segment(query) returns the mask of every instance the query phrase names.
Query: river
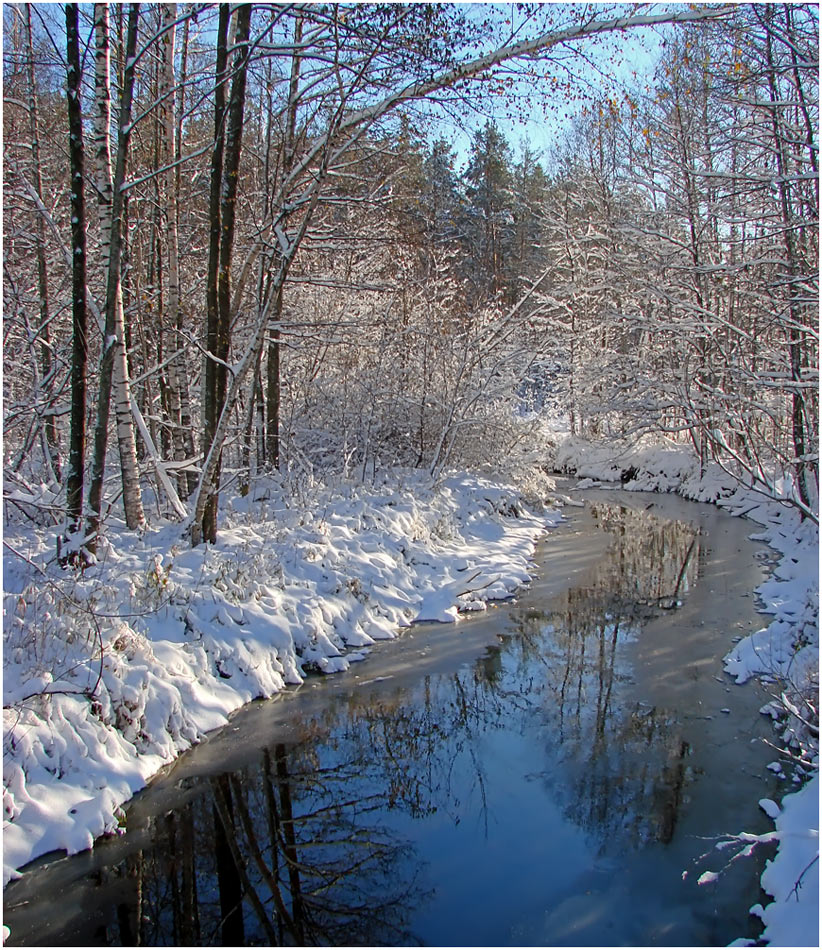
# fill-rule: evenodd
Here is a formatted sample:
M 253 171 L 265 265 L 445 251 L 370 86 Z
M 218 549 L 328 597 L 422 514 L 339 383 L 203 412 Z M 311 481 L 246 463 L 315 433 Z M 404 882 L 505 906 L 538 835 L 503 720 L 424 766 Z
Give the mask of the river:
M 696 884 L 703 871 L 721 871 L 734 853 L 713 848 L 722 834 L 772 828 L 756 801 L 777 794 L 776 780 L 768 770 L 770 725 L 758 710 L 769 698 L 756 683 L 738 687 L 722 671 L 722 658 L 737 639 L 760 625 L 752 592 L 764 576 L 767 551 L 747 540 L 752 524 L 670 496 L 591 490 L 584 509 L 566 508 L 566 521 L 548 535 L 537 552 L 538 577 L 518 599 L 456 624 L 413 626 L 399 640 L 381 643 L 347 673 L 309 679 L 303 686 L 242 709 L 228 724 L 160 774 L 127 808 L 127 832 L 75 857 L 45 856 L 5 890 L 5 922 L 12 930 L 8 945 L 282 945 L 594 946 L 717 945 L 758 933 L 747 908 L 761 899 L 758 880 L 765 854 L 732 862 L 713 884 Z

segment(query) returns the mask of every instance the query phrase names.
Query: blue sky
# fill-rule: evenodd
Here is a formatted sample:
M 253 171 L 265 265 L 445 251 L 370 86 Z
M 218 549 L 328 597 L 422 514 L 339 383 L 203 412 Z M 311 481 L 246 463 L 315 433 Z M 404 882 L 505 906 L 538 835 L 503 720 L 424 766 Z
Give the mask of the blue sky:
M 533 149 L 546 156 L 547 162 L 586 103 L 602 97 L 614 96 L 621 101 L 625 91 L 639 83 L 643 85 L 652 74 L 660 49 L 663 33 L 668 27 L 645 27 L 583 40 L 551 54 L 551 62 L 540 62 L 538 69 L 549 74 L 548 78 L 518 82 L 514 87 L 518 103 L 517 117 L 511 120 L 502 99 L 490 95 L 483 98 L 483 111 L 465 111 L 456 118 L 444 118 L 442 134 L 451 142 L 460 164 L 466 160 L 474 132 L 489 118 L 495 119 L 515 150 L 525 137 Z M 542 4 L 554 14 L 559 22 L 567 22 L 583 11 L 598 19 L 610 19 L 617 13 L 627 12 L 625 5 L 589 3 L 585 4 Z M 517 12 L 514 4 L 504 3 L 464 4 L 477 17 L 494 17 L 502 23 L 511 19 L 511 30 L 517 30 Z M 568 81 L 576 89 L 572 97 L 561 87 Z
M 587 101 L 606 96 L 622 97 L 624 89 L 636 82 L 632 72 L 642 76 L 651 72 L 659 50 L 662 28 L 646 28 L 579 41 L 551 54 L 551 62 L 543 61 L 535 64 L 542 78 L 517 81 L 513 87 L 517 102 L 514 120 L 506 114 L 506 103 L 501 97 L 489 94 L 483 97 L 481 111 L 462 108 L 450 116 L 440 110 L 423 105 L 421 113 L 439 117 L 429 130 L 432 138 L 443 136 L 451 142 L 459 165 L 466 161 L 474 132 L 490 117 L 495 119 L 515 150 L 524 138 L 544 158 L 543 163 L 550 166 L 550 155 L 557 150 L 562 138 Z M 630 11 L 629 5 L 608 3 L 544 3 L 537 5 L 533 20 L 527 23 L 512 3 L 463 3 L 468 16 L 477 22 L 488 20 L 497 25 L 498 34 L 481 49 L 471 51 L 470 57 L 512 38 L 518 40 L 546 29 L 566 25 L 582 15 L 604 20 Z M 55 32 L 58 57 L 62 54 L 62 21 L 60 5 L 37 3 L 38 12 Z M 570 80 L 575 91 L 573 96 L 560 87 Z

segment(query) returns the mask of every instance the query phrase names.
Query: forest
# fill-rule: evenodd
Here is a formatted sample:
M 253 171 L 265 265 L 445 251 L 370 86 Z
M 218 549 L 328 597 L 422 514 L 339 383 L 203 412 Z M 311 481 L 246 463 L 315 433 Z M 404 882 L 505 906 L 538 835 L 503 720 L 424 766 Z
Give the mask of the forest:
M 600 99 L 573 86 L 586 40 L 625 25 L 604 17 L 605 9 L 517 7 L 514 24 L 477 17 L 456 6 L 230 6 L 103 5 L 59 8 L 24 4 L 6 9 L 4 145 L 4 473 L 14 513 L 53 525 L 63 559 L 91 558 L 110 511 L 138 533 L 153 511 L 186 521 L 193 541 L 216 539 L 220 494 L 277 469 L 295 480 L 333 471 L 367 477 L 394 464 L 436 471 L 504 458 L 535 435 L 524 421 L 549 407 L 568 416 L 570 432 L 598 439 L 652 432 L 692 445 L 702 462 L 715 461 L 767 493 L 788 478 L 792 503 L 813 519 L 818 484 L 817 309 L 817 18 L 811 5 L 741 5 L 714 17 L 710 7 L 668 33 L 652 77 L 635 88 L 616 83 Z M 516 135 L 516 110 L 538 103 L 549 113 L 586 94 L 556 153 L 544 156 Z M 474 116 L 474 135 L 462 163 L 438 128 L 438 112 Z M 650 18 L 688 19 L 677 9 Z
M 819 24 L 816 4 L 15 3 L 3 5 L 3 207 L 4 887 L 28 861 L 52 850 L 81 851 L 125 824 L 122 806 L 162 768 L 249 703 L 363 660 L 374 643 L 418 622 L 447 621 L 510 598 L 533 578 L 536 542 L 562 520 L 555 476 L 570 475 L 709 501 L 764 525 L 775 570 L 758 594 L 773 622 L 734 643 L 724 672 L 740 682 L 763 672 L 785 684 L 773 719 L 792 724 L 781 739 L 797 785 L 818 780 L 818 232 Z M 664 565 L 672 613 L 698 575 L 693 537 L 682 560 Z M 213 827 L 222 836 L 243 799 L 226 777 Z M 794 891 L 818 860 L 818 832 L 801 868 L 779 873 Z M 264 934 L 295 916 L 293 905 L 269 917 L 259 901 L 251 907 Z M 260 873 L 275 903 L 291 857 Z M 616 651 L 619 621 L 600 620 L 598 649 Z M 677 803 L 686 745 L 664 771 Z M 640 537 L 620 528 L 625 561 L 647 554 Z M 807 784 L 798 838 L 814 827 Z M 771 667 L 758 666 L 767 635 Z M 194 925 L 174 918 L 178 938 Z

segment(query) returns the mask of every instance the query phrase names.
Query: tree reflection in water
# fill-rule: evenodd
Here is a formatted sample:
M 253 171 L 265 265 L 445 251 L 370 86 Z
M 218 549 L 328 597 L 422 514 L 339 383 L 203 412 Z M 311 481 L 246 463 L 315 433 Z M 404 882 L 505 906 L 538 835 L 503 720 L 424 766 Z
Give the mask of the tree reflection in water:
M 550 745 L 555 743 L 564 768 L 546 773 L 545 778 L 575 824 L 592 832 L 603 850 L 614 841 L 635 847 L 654 839 L 666 843 L 672 840 L 687 774 L 688 742 L 681 736 L 677 722 L 664 711 L 635 702 L 615 701 L 615 688 L 631 681 L 618 646 L 637 637 L 640 625 L 663 610 L 669 610 L 696 581 L 700 562 L 699 529 L 689 524 L 659 520 L 648 513 L 610 504 L 595 504 L 590 509 L 612 544 L 611 557 L 604 559 L 586 587 L 572 589 L 557 597 L 549 612 L 529 611 L 522 617 L 509 649 L 521 653 L 521 668 L 536 669 L 535 658 L 540 656 L 544 678 L 530 682 L 529 694 L 538 704 Z M 561 786 L 551 779 L 561 773 Z
M 465 813 L 475 812 L 487 819 L 480 740 L 489 727 L 503 728 L 512 703 L 496 690 L 481 664 L 476 669 L 423 680 L 418 694 L 403 692 L 380 698 L 355 695 L 303 724 L 300 742 L 265 749 L 260 767 L 209 780 L 207 793 L 154 823 L 152 847 L 107 873 L 133 881 L 129 896 L 118 908 L 116 931 L 110 927 L 104 941 L 146 945 L 256 944 L 279 945 L 392 945 L 417 943 L 406 921 L 425 894 L 417 881 L 422 866 L 411 844 L 386 827 L 380 819 L 393 812 L 420 820 L 441 811 L 457 824 Z M 474 778 L 468 790 L 452 776 L 468 761 Z
M 101 872 L 117 912 L 95 937 L 105 943 L 141 944 L 392 945 L 415 943 L 414 916 L 438 884 L 437 821 L 456 827 L 470 818 L 472 833 L 489 838 L 489 824 L 501 802 L 499 790 L 515 777 L 502 775 L 494 753 L 522 735 L 532 758 L 521 765 L 600 853 L 671 841 L 689 777 L 689 747 L 673 715 L 631 699 L 629 672 L 621 645 L 636 637 L 641 622 L 671 607 L 696 579 L 701 556 L 698 529 L 615 505 L 597 504 L 592 511 L 611 550 L 585 586 L 555 597 L 545 611 L 513 607 L 509 630 L 487 654 L 452 674 L 432 674 L 406 689 L 382 683 L 331 693 L 322 711 L 302 720 L 294 742 L 270 744 L 242 771 L 193 781 L 177 811 L 153 820 L 150 844 Z M 434 844 L 416 829 L 433 822 Z
M 291 745 L 277 744 L 264 751 L 259 766 L 209 780 L 206 792 L 155 823 L 151 846 L 107 873 L 131 882 L 130 895 L 118 907 L 116 928 L 109 928 L 105 941 L 131 945 L 391 945 L 414 942 L 405 925 L 408 911 L 419 898 L 412 852 L 382 828 L 377 815 L 390 805 L 388 793 L 369 791 L 357 758 L 334 762 L 318 754 L 314 741 Z

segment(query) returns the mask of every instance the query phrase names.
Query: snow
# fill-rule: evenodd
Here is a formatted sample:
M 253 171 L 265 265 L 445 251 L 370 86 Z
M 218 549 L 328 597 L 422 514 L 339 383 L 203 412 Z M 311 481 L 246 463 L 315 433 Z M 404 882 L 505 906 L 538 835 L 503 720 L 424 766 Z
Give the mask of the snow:
M 776 803 L 769 799 L 762 799 L 758 802 L 761 809 L 772 819 L 776 819 L 780 812 L 780 808 Z
M 595 445 L 570 435 L 557 445 L 555 469 L 581 476 L 578 488 L 618 483 L 628 490 L 674 492 L 693 500 L 713 503 L 764 527 L 754 538 L 766 542 L 779 558 L 768 579 L 756 589 L 760 611 L 774 619 L 766 626 L 739 640 L 725 659 L 725 670 L 740 684 L 756 676 L 769 685 L 778 682 L 781 693 L 761 711 L 772 717 L 787 753 L 785 762 L 773 761 L 768 770 L 802 788 L 784 796 L 780 804 L 764 798 L 758 804 L 775 823 L 777 831 L 761 836 L 740 833 L 734 840 L 747 842 L 746 855 L 760 842 L 778 840 L 777 857 L 769 861 L 761 879 L 763 889 L 774 899 L 765 907 L 756 904 L 750 912 L 762 918 L 765 928 L 761 939 L 774 946 L 819 946 L 819 913 L 818 832 L 819 826 L 818 725 L 810 720 L 804 698 L 818 710 L 819 664 L 819 568 L 818 527 L 809 520 L 802 521 L 796 508 L 741 485 L 717 465 L 708 464 L 702 472 L 689 448 L 669 442 L 649 439 L 621 445 Z M 773 482 L 787 502 L 794 487 L 788 478 Z M 698 883 L 711 883 L 717 876 L 705 871 Z
M 54 561 L 54 530 L 8 522 L 4 540 L 4 885 L 27 861 L 57 848 L 72 853 L 90 847 L 96 835 L 118 832 L 122 805 L 157 772 L 248 701 L 302 683 L 309 672 L 335 673 L 363 659 L 375 640 L 393 638 L 415 621 L 457 622 L 464 611 L 484 610 L 490 601 L 510 597 L 529 580 L 535 540 L 561 517 L 555 510 L 533 515 L 550 484 L 543 475 L 524 493 L 485 476 L 453 474 L 434 483 L 417 471 L 397 471 L 370 486 L 339 480 L 291 492 L 274 479 L 260 483 L 246 498 L 232 497 L 224 507 L 218 545 L 190 548 L 175 524 L 155 525 L 139 538 L 109 522 L 95 564 L 83 571 L 62 571 Z M 669 443 L 605 448 L 568 438 L 557 447 L 556 467 L 583 476 L 582 485 L 623 483 L 627 490 L 673 491 L 695 500 L 712 502 L 756 522 L 779 562 L 756 593 L 771 622 L 735 643 L 724 667 L 740 684 L 756 675 L 773 685 L 774 700 L 762 708 L 791 754 L 768 767 L 799 790 L 759 805 L 776 824 L 768 835 L 738 834 L 745 855 L 763 841 L 778 841 L 778 852 L 761 877 L 772 904 L 751 909 L 765 924 L 764 939 L 774 945 L 818 946 L 818 751 L 801 699 L 818 690 L 818 530 L 791 508 L 745 489 L 714 466 L 701 473 L 689 450 Z M 699 883 L 713 882 L 715 872 L 705 872 Z
M 800 791 L 783 797 L 781 812 L 774 817 L 780 845 L 777 859 L 769 862 L 761 878 L 762 887 L 774 900 L 766 906 L 755 905 L 751 912 L 761 917 L 765 927 L 762 938 L 775 946 L 818 946 L 819 892 L 819 849 L 818 822 L 819 778 L 818 773 Z
M 334 673 L 362 659 L 376 640 L 392 638 L 416 620 L 457 621 L 461 611 L 483 609 L 488 601 L 509 597 L 528 579 L 536 539 L 561 516 L 547 509 L 538 517 L 526 511 L 518 491 L 480 476 L 452 475 L 433 483 L 419 472 L 405 471 L 369 488 L 342 480 L 304 491 L 299 501 L 272 480 L 227 505 L 217 545 L 190 549 L 174 524 L 149 529 L 140 539 L 111 523 L 98 549 L 97 563 L 83 571 L 62 571 L 53 560 L 54 532 L 9 523 L 4 554 L 4 886 L 28 860 L 58 848 L 73 853 L 91 847 L 95 836 L 118 832 L 121 808 L 156 772 L 249 701 L 302 683 L 309 672 Z

